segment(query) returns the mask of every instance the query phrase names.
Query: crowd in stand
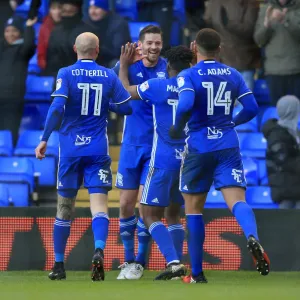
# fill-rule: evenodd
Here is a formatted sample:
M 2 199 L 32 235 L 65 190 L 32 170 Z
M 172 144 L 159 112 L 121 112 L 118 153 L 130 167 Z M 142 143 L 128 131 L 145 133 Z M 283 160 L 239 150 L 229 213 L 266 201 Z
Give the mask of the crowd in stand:
M 279 153 L 285 152 L 290 165 L 299 164 L 298 135 L 297 127 L 299 110 L 300 86 L 300 0 L 270 0 L 266 1 L 250 0 L 185 0 L 186 20 L 184 26 L 184 36 L 192 41 L 197 31 L 204 27 L 212 27 L 223 36 L 220 60 L 240 71 L 249 87 L 253 90 L 255 78 L 264 76 L 270 93 L 270 105 L 278 108 L 279 117 L 286 120 L 267 124 L 263 131 L 268 141 L 272 135 L 272 143 L 267 152 L 268 170 L 274 174 L 272 185 L 288 184 L 285 180 L 279 181 L 275 174 L 282 172 L 287 160 L 274 160 L 277 156 L 274 144 L 281 144 Z M 74 63 L 76 59 L 73 47 L 76 36 L 87 31 L 95 33 L 100 39 L 100 52 L 97 63 L 111 68 L 119 58 L 121 45 L 131 41 L 128 19 L 111 11 L 111 0 L 52 0 L 49 4 L 49 14 L 42 20 L 38 20 L 37 11 L 41 1 L 32 0 L 33 4 L 26 20 L 13 13 L 18 5 L 22 4 L 23 0 L 1 0 L 0 5 L 0 106 L 0 130 L 8 129 L 12 131 L 15 143 L 16 142 L 24 108 L 24 97 L 28 63 L 36 51 L 42 75 L 55 76 L 60 68 Z M 138 17 L 136 21 L 159 22 L 164 33 L 164 49 L 170 47 L 171 28 L 173 17 L 173 6 L 176 0 L 137 0 Z M 271 134 L 272 130 L 278 131 L 281 127 L 287 129 L 287 134 L 291 134 L 294 142 L 292 149 L 284 145 L 291 145 L 290 140 L 281 139 L 284 134 Z M 37 45 L 36 46 L 34 26 L 38 21 L 42 22 L 39 33 Z M 299 176 L 294 167 L 283 171 L 293 177 Z M 293 95 L 296 100 L 286 100 L 285 95 Z M 288 180 L 293 188 L 298 185 L 296 181 Z M 288 192 L 292 189 L 287 188 L 284 200 L 289 200 Z M 293 106 L 284 104 L 294 102 Z M 294 199 L 295 195 L 289 197 Z

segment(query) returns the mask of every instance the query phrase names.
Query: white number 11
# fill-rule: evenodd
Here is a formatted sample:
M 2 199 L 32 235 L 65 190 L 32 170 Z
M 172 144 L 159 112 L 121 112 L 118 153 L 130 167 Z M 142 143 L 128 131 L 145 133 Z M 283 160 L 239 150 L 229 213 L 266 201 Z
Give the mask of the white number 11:
M 90 89 L 95 90 L 95 96 L 94 111 L 93 115 L 98 116 L 100 116 L 101 110 L 102 98 L 103 86 L 104 85 L 100 84 L 79 83 L 78 82 L 77 86 L 81 91 L 82 89 L 82 98 L 81 115 L 88 115 L 89 101 L 89 97 Z

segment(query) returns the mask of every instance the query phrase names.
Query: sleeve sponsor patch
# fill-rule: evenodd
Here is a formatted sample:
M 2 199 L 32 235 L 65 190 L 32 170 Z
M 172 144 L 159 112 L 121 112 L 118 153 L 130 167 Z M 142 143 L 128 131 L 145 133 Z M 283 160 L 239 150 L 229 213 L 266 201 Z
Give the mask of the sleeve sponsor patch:
M 56 84 L 56 90 L 59 90 L 61 88 L 62 84 L 62 79 L 57 79 Z
M 140 89 L 143 93 L 144 92 L 148 89 L 149 89 L 149 85 L 147 81 L 143 83 L 140 85 Z
M 183 85 L 184 87 L 185 82 L 184 77 L 178 77 L 177 80 L 177 84 L 180 89 Z

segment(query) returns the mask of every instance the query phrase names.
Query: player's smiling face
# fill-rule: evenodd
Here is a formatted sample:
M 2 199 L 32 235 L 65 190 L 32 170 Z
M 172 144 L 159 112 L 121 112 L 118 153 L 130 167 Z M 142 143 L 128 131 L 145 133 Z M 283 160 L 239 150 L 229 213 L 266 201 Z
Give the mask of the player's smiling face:
M 139 41 L 139 45 L 142 49 L 142 53 L 143 55 L 147 55 L 146 59 L 151 63 L 153 63 L 157 62 L 161 52 L 162 46 L 162 37 L 160 34 L 154 33 L 149 33 L 145 34 L 143 42 Z

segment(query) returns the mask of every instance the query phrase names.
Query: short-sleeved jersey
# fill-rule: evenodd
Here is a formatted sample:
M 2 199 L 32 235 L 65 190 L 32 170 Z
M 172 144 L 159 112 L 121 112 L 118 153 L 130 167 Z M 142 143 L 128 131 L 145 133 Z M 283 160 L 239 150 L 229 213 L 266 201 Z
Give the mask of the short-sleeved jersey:
M 54 97 L 58 96 L 67 98 L 64 115 L 61 126 L 59 130 L 60 146 L 60 157 L 66 157 L 100 155 L 108 155 L 107 120 L 110 100 L 118 105 L 130 99 L 130 95 L 125 89 L 113 70 L 102 67 L 97 64 L 92 60 L 78 60 L 75 64 L 65 68 L 60 69 L 57 76 L 56 89 L 52 96 Z
M 235 100 L 239 99 L 246 95 L 252 93 L 246 85 L 240 73 L 236 70 L 228 66 L 212 60 L 204 60 L 191 68 L 183 71 L 177 76 L 177 82 L 180 93 L 185 90 L 190 90 L 195 92 L 195 96 L 194 103 L 190 118 L 187 125 L 188 129 L 188 134 L 187 145 L 190 152 L 204 153 L 228 148 L 239 147 L 239 143 L 232 119 L 232 114 Z
M 122 143 L 127 144 L 139 146 L 147 145 L 148 146 L 152 144 L 153 138 L 153 125 L 152 108 L 150 104 L 143 101 L 131 101 L 130 103 L 133 111 L 131 115 L 124 118 L 124 122 L 123 137 Z M 159 57 L 158 63 L 153 67 L 145 67 L 142 61 L 139 61 L 129 67 L 128 73 L 130 85 L 136 85 L 141 84 L 147 80 L 154 78 L 164 79 L 168 77 L 167 70 L 167 63 L 165 59 Z
M 152 104 L 153 112 L 154 135 L 150 165 L 152 167 L 170 170 L 179 170 L 181 162 L 182 154 L 185 143 L 186 135 L 182 131 L 182 139 L 175 140 L 169 137 L 169 129 L 175 123 L 176 110 L 178 103 L 178 91 L 176 77 L 164 80 L 156 79 L 152 79 L 143 83 L 137 87 L 137 91 L 141 99 Z

